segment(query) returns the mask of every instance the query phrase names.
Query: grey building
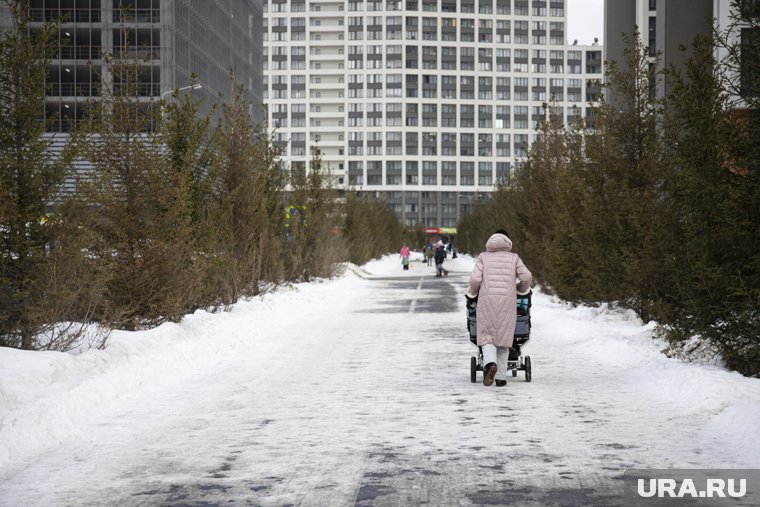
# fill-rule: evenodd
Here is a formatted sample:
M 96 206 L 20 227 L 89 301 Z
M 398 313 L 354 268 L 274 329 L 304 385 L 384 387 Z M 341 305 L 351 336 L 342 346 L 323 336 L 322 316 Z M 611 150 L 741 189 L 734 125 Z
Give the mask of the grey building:
M 661 67 L 666 68 L 672 65 L 678 67 L 684 64 L 684 54 L 679 50 L 680 46 L 689 46 L 697 34 L 708 36 L 711 35 L 714 4 L 713 0 L 605 0 L 604 31 L 605 59 L 609 61 L 623 62 L 625 46 L 623 34 L 630 36 L 638 29 L 643 43 L 649 49 L 649 54 L 653 59 L 659 53 Z M 659 97 L 667 94 L 669 85 L 665 79 L 652 84 Z
M 614 61 L 618 62 L 622 61 L 625 48 L 624 35 L 631 36 L 637 28 L 637 0 L 605 0 L 604 5 L 604 24 L 603 28 L 604 54 L 605 61 Z
M 662 56 L 662 62 L 666 67 L 673 66 L 680 68 L 685 62 L 685 53 L 679 49 L 682 45 L 688 47 L 697 35 L 710 36 L 712 32 L 713 8 L 713 0 L 659 0 L 656 13 L 656 32 L 657 36 L 656 49 Z M 659 83 L 658 95 L 663 96 L 669 92 L 667 79 Z
M 638 27 L 653 59 L 659 53 L 662 67 L 681 67 L 684 63 L 684 55 L 679 46 L 689 46 L 696 35 L 712 36 L 714 23 L 719 31 L 727 33 L 729 44 L 735 44 L 739 51 L 739 62 L 732 76 L 739 83 L 735 109 L 737 117 L 749 122 L 750 134 L 754 137 L 760 135 L 760 110 L 757 105 L 760 94 L 760 3 L 755 0 L 605 0 L 604 26 L 605 36 L 605 57 L 607 61 L 622 61 L 625 47 L 621 34 L 631 34 Z M 751 143 L 751 170 L 760 172 L 760 144 Z M 652 89 L 661 97 L 669 92 L 667 78 L 654 83 Z M 716 55 L 719 60 L 728 56 L 725 48 L 719 48 Z M 614 104 L 615 97 L 606 97 Z
M 189 85 L 193 74 L 202 87 L 193 92 L 203 99 L 207 109 L 217 100 L 219 94 L 228 95 L 230 90 L 229 71 L 233 68 L 238 82 L 246 87 L 254 119 L 258 123 L 263 122 L 262 93 L 262 51 L 261 46 L 262 0 L 29 0 L 32 29 L 46 21 L 59 20 L 61 47 L 52 63 L 49 79 L 50 89 L 46 105 L 47 115 L 58 119 L 49 125 L 52 132 L 68 132 L 84 115 L 84 105 L 87 99 L 97 95 L 104 69 L 103 55 L 125 50 L 145 58 L 140 77 L 140 95 L 150 99 L 165 98 L 172 90 Z M 9 26 L 8 14 L 3 5 L 3 26 Z

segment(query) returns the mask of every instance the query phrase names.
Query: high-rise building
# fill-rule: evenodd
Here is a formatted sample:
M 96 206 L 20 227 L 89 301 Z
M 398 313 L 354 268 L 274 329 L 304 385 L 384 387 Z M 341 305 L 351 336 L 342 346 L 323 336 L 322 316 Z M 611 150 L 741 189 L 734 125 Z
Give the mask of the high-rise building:
M 263 122 L 261 44 L 262 0 L 30 0 L 31 29 L 36 28 L 46 21 L 60 21 L 60 48 L 52 61 L 46 110 L 48 117 L 57 119 L 50 124 L 50 131 L 66 133 L 84 117 L 86 101 L 97 94 L 105 69 L 102 55 L 125 50 L 146 59 L 141 71 L 140 94 L 147 98 L 164 98 L 175 89 L 189 86 L 193 73 L 201 87 L 193 92 L 204 100 L 206 109 L 218 100 L 218 94 L 228 95 L 230 89 L 229 70 L 234 69 L 237 81 L 246 87 L 256 122 Z M 0 12 L 3 27 L 11 25 L 4 5 Z
M 454 228 L 461 214 L 493 192 L 496 184 L 507 181 L 526 155 L 545 105 L 557 108 L 568 122 L 587 114 L 587 102 L 597 99 L 602 73 L 602 47 L 566 44 L 566 0 L 326 0 L 267 0 L 264 6 L 264 96 L 268 109 L 268 120 L 283 151 L 283 164 L 308 167 L 313 149 L 317 147 L 339 186 L 373 194 L 386 202 L 406 224 L 437 228 Z
M 647 47 L 650 56 L 653 60 L 659 54 L 661 68 L 673 66 L 680 67 L 684 62 L 685 54 L 679 49 L 682 45 L 688 47 L 696 35 L 710 36 L 712 32 L 713 9 L 715 0 L 605 0 L 604 29 L 605 60 L 621 63 L 624 59 L 623 53 L 626 46 L 622 34 L 632 37 L 635 31 L 639 32 L 643 45 Z M 668 93 L 668 84 L 666 79 L 660 79 L 652 85 L 658 96 L 663 96 Z
M 738 119 L 748 122 L 752 136 L 760 135 L 760 110 L 757 106 L 760 95 L 760 1 L 754 0 L 605 0 L 605 60 L 622 62 L 625 45 L 622 34 L 632 35 L 638 27 L 643 43 L 648 49 L 653 64 L 658 56 L 660 68 L 683 67 L 686 54 L 679 47 L 688 47 L 697 35 L 712 37 L 716 28 L 738 54 L 738 60 L 731 65 L 734 81 L 738 83 L 735 110 Z M 660 98 L 669 94 L 669 84 L 666 76 L 653 83 L 652 91 Z M 760 171 L 760 148 L 755 148 L 756 143 L 750 143 L 758 154 L 748 157 L 754 164 L 751 170 Z M 716 56 L 720 61 L 728 56 L 728 49 L 724 47 L 716 49 Z M 615 97 L 607 97 L 614 102 Z

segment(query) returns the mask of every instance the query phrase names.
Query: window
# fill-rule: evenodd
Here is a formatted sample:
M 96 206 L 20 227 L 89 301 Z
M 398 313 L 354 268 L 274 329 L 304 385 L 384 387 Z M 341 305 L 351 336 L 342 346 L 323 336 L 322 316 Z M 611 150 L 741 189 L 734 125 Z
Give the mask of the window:
M 656 17 L 652 16 L 648 20 L 648 32 L 649 56 L 656 56 Z
M 527 157 L 528 147 L 528 134 L 514 134 L 515 147 L 514 152 L 516 157 Z
M 460 133 L 460 156 L 469 156 L 471 157 L 475 155 L 474 140 L 474 135 L 470 134 Z
M 493 185 L 493 180 L 492 167 L 491 162 L 480 162 L 478 165 L 478 186 L 489 186 Z
M 511 156 L 510 145 L 510 134 L 497 134 L 496 144 L 497 142 L 496 155 L 498 157 L 507 157 Z
M 482 105 L 478 107 L 478 128 L 492 128 L 492 106 L 488 105 Z
M 756 97 L 760 96 L 760 28 L 755 27 L 751 28 L 746 28 L 741 30 L 741 95 L 744 97 Z
M 741 12 L 741 16 L 747 18 L 756 18 L 760 17 L 760 1 L 756 0 L 741 0 L 740 3 Z
M 492 134 L 479 134 L 478 139 L 478 156 L 492 156 Z

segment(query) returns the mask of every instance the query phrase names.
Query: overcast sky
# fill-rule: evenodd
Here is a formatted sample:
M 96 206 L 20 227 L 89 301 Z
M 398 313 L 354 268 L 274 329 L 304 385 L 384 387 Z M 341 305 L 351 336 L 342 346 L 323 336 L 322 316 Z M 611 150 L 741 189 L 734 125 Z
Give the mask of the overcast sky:
M 567 38 L 570 43 L 576 39 L 582 44 L 589 44 L 593 43 L 594 38 L 598 37 L 600 45 L 603 41 L 603 14 L 604 0 L 567 0 L 567 9 L 568 19 Z

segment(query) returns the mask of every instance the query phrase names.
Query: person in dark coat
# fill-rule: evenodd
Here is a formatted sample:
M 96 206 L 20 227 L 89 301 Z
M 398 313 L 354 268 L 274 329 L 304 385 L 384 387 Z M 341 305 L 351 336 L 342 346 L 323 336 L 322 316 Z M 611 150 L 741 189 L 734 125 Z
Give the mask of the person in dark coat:
M 436 277 L 448 276 L 448 271 L 443 268 L 443 264 L 446 257 L 446 251 L 443 242 L 439 240 L 435 246 L 435 251 Z

